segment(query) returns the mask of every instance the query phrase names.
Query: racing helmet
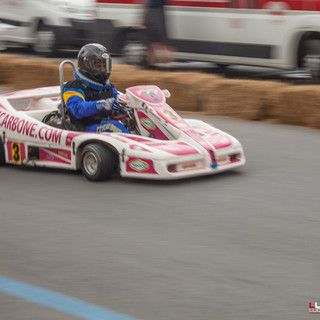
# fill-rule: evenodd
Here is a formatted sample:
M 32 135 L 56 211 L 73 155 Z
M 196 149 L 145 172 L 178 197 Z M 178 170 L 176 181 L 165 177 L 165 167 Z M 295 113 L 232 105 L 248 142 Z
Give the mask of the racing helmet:
M 100 44 L 95 43 L 91 43 L 86 45 L 81 48 L 78 54 L 78 67 L 81 74 L 94 81 L 100 84 L 105 85 L 110 76 L 112 63 L 111 61 L 111 57 L 106 47 Z

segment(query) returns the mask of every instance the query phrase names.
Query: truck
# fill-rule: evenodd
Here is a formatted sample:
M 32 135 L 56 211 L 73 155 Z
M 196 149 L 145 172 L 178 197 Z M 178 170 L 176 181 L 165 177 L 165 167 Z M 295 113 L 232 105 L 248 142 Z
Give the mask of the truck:
M 175 59 L 183 61 L 197 61 L 212 62 L 222 67 L 230 65 L 242 65 L 268 67 L 287 70 L 308 69 L 314 77 L 319 77 L 320 73 L 320 0 L 174 0 L 168 0 L 165 7 L 166 26 L 169 44 L 175 48 Z M 147 52 L 146 39 L 146 31 L 143 25 L 144 0 L 97 0 L 97 19 L 99 26 L 99 38 L 112 52 L 122 55 L 128 64 L 145 65 Z
M 34 52 L 43 55 L 51 55 L 60 48 L 78 48 L 85 44 L 96 40 L 96 0 L 49 0 L 45 1 L 41 0 L 0 0 L 0 24 L 11 27 L 1 33 L 2 47 L 11 43 L 31 47 Z

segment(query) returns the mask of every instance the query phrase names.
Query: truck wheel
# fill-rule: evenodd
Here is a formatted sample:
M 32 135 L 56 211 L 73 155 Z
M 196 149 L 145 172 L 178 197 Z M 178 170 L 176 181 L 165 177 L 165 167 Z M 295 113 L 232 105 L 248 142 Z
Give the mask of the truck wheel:
M 43 24 L 39 24 L 35 34 L 35 42 L 32 46 L 33 51 L 38 54 L 40 55 L 44 55 L 46 56 L 54 53 L 55 51 L 56 41 L 56 37 L 54 31 L 49 27 Z
M 123 58 L 126 64 L 138 66 L 142 66 L 143 67 L 147 65 L 147 47 L 145 41 L 141 38 L 143 37 L 127 37 L 123 44 L 121 55 Z
M 109 179 L 115 171 L 117 164 L 117 157 L 115 153 L 107 147 L 103 145 L 97 144 L 87 144 L 83 149 L 80 156 L 81 160 L 81 170 L 87 179 L 93 181 L 103 181 Z
M 217 66 L 221 69 L 225 69 L 230 65 L 226 64 L 217 63 Z
M 304 69 L 308 69 L 310 72 L 312 77 L 315 81 L 319 81 L 320 77 L 320 39 L 312 39 L 308 40 L 305 40 L 301 45 L 301 52 L 299 64 L 299 67 Z

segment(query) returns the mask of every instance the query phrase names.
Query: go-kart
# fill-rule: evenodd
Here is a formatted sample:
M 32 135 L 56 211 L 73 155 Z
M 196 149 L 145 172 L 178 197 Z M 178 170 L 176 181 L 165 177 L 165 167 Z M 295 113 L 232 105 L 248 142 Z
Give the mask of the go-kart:
M 38 88 L 18 91 L 0 96 L 0 165 L 10 164 L 76 170 L 81 170 L 84 176 L 93 181 L 106 180 L 116 173 L 123 177 L 166 180 L 186 178 L 213 174 L 243 166 L 245 159 L 243 148 L 237 139 L 203 121 L 194 119 L 184 119 L 167 104 L 166 99 L 170 97 L 170 92 L 153 85 L 144 85 L 127 88 L 125 93 L 120 93 L 118 99 L 122 105 L 121 111 L 110 118 L 122 122 L 131 133 L 119 133 L 115 132 L 93 133 L 80 131 L 71 123 L 62 99 L 63 75 L 63 66 L 68 63 L 75 67 L 70 60 L 60 63 L 60 86 Z

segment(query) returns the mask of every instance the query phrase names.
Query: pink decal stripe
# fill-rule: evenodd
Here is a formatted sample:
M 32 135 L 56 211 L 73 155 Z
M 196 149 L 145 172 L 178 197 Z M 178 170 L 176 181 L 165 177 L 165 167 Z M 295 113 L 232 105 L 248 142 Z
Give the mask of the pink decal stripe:
M 209 142 L 204 139 L 199 133 L 192 128 L 187 128 L 189 129 L 181 130 L 195 141 L 201 145 L 209 154 L 212 162 L 214 165 L 216 162 L 216 161 L 213 148 L 212 147 L 209 143 Z
M 45 148 L 39 150 L 39 159 L 43 161 L 48 161 L 58 163 L 66 164 L 70 165 L 71 163 L 71 152 L 67 150 Z
M 224 0 L 211 0 L 201 1 L 193 0 L 195 1 L 189 0 L 180 1 L 176 0 L 169 0 L 167 4 L 167 5 L 172 6 L 176 6 L 197 7 L 227 7 L 229 4 L 229 2 Z M 138 4 L 142 4 L 146 1 L 142 0 L 97 0 L 97 3 L 104 4 L 129 4 L 133 5 Z
M 168 140 L 168 139 L 164 133 L 156 126 L 154 122 L 149 119 L 144 113 L 140 112 L 138 112 L 138 117 L 141 124 L 144 128 L 145 130 L 154 135 L 155 138 L 162 140 Z
M 130 135 L 126 136 L 126 139 L 128 139 L 138 142 L 146 143 L 151 141 L 148 139 L 142 138 L 144 137 L 134 136 L 128 136 Z
M 221 133 L 216 133 L 206 138 L 207 141 L 212 144 L 215 148 L 216 149 L 220 149 L 229 147 L 232 145 L 232 141 L 230 137 L 225 134 Z
M 153 148 L 163 151 L 173 154 L 178 155 L 184 155 L 195 154 L 199 153 L 196 149 L 189 145 L 183 142 L 179 142 L 177 143 L 145 143 L 148 145 Z
M 151 86 L 139 86 L 128 88 L 127 91 L 134 96 L 148 104 L 153 105 L 155 104 L 158 105 L 165 103 L 165 97 L 161 89 L 156 86 L 155 86 L 149 85 Z
M 71 132 L 73 133 L 68 133 L 67 137 L 66 138 L 66 146 L 71 146 L 72 142 L 75 137 L 80 135 L 84 133 L 75 133 Z

